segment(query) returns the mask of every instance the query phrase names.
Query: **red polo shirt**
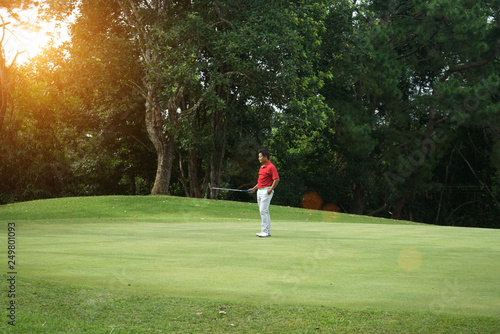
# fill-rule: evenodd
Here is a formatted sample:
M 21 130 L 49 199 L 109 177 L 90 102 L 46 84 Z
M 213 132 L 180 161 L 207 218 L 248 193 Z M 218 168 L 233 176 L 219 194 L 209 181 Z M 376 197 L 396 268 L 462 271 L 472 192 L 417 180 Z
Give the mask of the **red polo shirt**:
M 263 188 L 272 186 L 274 180 L 279 179 L 279 176 L 276 168 L 269 160 L 264 166 L 263 164 L 259 170 L 258 184 L 258 188 Z

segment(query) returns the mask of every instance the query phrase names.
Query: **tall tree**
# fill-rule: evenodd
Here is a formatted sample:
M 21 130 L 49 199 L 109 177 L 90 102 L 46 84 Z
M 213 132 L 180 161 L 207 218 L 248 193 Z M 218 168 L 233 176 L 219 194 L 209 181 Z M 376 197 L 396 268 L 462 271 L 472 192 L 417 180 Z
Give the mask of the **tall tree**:
M 141 71 L 137 59 L 137 52 L 126 31 L 120 30 L 120 25 L 112 24 L 119 12 L 117 5 L 104 7 L 92 6 L 87 2 L 79 8 L 81 13 L 71 30 L 71 43 L 65 43 L 59 47 L 52 47 L 19 68 L 13 67 L 12 85 L 17 88 L 11 92 L 10 117 L 12 124 L 8 124 L 0 141 L 5 145 L 0 153 L 0 173 L 3 177 L 1 188 L 7 200 L 27 200 L 35 198 L 68 195 L 87 195 L 144 193 L 144 188 L 153 185 L 154 167 L 150 164 L 155 158 L 144 127 L 144 101 L 129 82 L 131 78 L 140 77 Z
M 150 138 L 157 152 L 157 172 L 152 194 L 168 194 L 174 156 L 174 139 L 171 129 L 166 129 L 164 118 L 166 112 L 172 124 L 176 123 L 178 105 L 177 101 L 180 91 L 175 91 L 167 105 L 162 105 L 159 100 L 161 89 L 157 80 L 150 78 L 153 74 L 151 67 L 158 63 L 161 55 L 154 51 L 161 45 L 155 44 L 153 32 L 157 31 L 162 23 L 166 21 L 174 22 L 183 18 L 177 16 L 176 12 L 182 4 L 172 4 L 167 2 L 157 1 L 152 2 L 148 1 L 116 0 L 119 5 L 130 28 L 134 30 L 135 38 L 138 42 L 141 54 L 141 60 L 147 74 L 138 85 L 146 101 L 146 125 Z M 167 14 L 172 15 L 167 18 Z
M 363 81 L 365 92 L 370 98 L 370 108 L 377 123 L 386 125 L 388 130 L 393 132 L 386 139 L 398 143 L 395 147 L 388 146 L 378 158 L 387 168 L 390 186 L 396 185 L 392 218 L 401 218 L 402 209 L 418 188 L 427 187 L 429 172 L 435 167 L 437 148 L 441 145 L 448 145 L 448 140 L 439 137 L 452 119 L 463 116 L 451 106 L 445 92 L 452 87 L 477 87 L 478 82 L 488 78 L 493 61 L 500 55 L 498 21 L 495 3 L 488 1 L 477 2 L 440 0 L 435 2 L 411 1 L 370 2 L 369 7 L 378 16 L 368 18 L 378 23 L 370 36 L 373 47 L 371 67 L 368 75 Z
M 496 179 L 496 169 L 487 167 L 487 163 L 473 163 L 473 147 L 487 144 L 484 157 L 495 151 L 498 113 L 498 68 L 499 50 L 498 1 L 440 1 L 365 1 L 359 4 L 338 1 L 333 4 L 326 23 L 327 30 L 323 38 L 322 51 L 323 59 L 316 64 L 319 72 L 328 73 L 321 94 L 336 113 L 319 116 L 320 127 L 301 127 L 300 118 L 286 118 L 274 141 L 280 149 L 280 156 L 289 166 L 297 166 L 294 180 L 304 191 L 315 190 L 326 200 L 339 201 L 344 210 L 358 214 L 381 214 L 389 217 L 433 221 L 439 216 L 441 221 L 458 208 L 470 207 L 474 200 L 454 198 L 459 203 L 445 202 L 445 191 L 438 202 L 430 205 L 428 200 L 450 185 L 451 175 L 467 172 L 488 199 L 492 209 L 497 206 L 491 181 Z M 453 151 L 453 144 L 459 142 L 466 144 L 471 157 L 461 158 L 462 164 L 450 166 L 448 161 L 459 162 L 457 148 L 451 158 L 448 153 Z M 488 140 L 483 142 L 475 131 L 457 131 L 469 127 L 477 128 Z M 313 168 L 322 171 L 323 185 L 309 171 Z M 478 114 L 491 121 L 487 124 L 478 122 Z M 441 169 L 448 168 L 448 174 Z
M 304 7 L 297 6 L 303 12 L 298 14 L 293 5 L 285 1 L 255 1 L 251 2 L 229 1 L 158 2 L 118 0 L 130 28 L 134 29 L 141 51 L 141 59 L 145 74 L 142 86 L 142 92 L 146 99 L 146 122 L 150 138 L 155 145 L 158 155 L 157 177 L 152 193 L 166 193 L 170 182 L 175 149 L 185 153 L 189 173 L 180 173 L 187 194 L 191 196 L 201 196 L 208 181 L 215 185 L 221 182 L 222 169 L 230 127 L 244 110 L 265 110 L 269 113 L 273 113 L 273 106 L 281 106 L 293 99 L 300 81 L 299 76 L 306 73 L 307 61 L 301 64 L 305 50 L 300 41 L 306 37 L 297 32 L 301 22 L 311 23 L 311 19 L 297 16 L 305 13 Z M 203 159 L 205 167 L 200 175 L 200 165 Z M 319 6 L 309 11 L 320 10 Z M 181 170 L 183 160 L 180 155 Z
M 365 130 L 360 130 L 355 134 L 347 135 L 347 126 L 353 123 L 349 118 L 359 119 L 363 105 L 353 97 L 352 88 L 364 70 L 361 60 L 364 50 L 362 40 L 365 27 L 356 19 L 354 6 L 351 1 L 338 0 L 325 2 L 325 15 L 322 20 L 323 27 L 314 39 L 309 39 L 307 49 L 317 52 L 311 64 L 316 84 L 308 87 L 322 102 L 292 111 L 288 110 L 282 116 L 279 127 L 274 131 L 271 147 L 276 153 L 283 180 L 276 198 L 284 204 L 300 205 L 305 193 L 313 192 L 318 193 L 326 204 L 339 204 L 346 212 L 350 209 L 346 203 L 351 196 L 351 188 L 366 166 L 366 154 L 370 149 Z M 355 153 L 354 147 L 358 147 L 360 153 Z M 327 108 L 320 106 L 326 104 Z
M 61 79 L 57 81 L 62 94 L 72 96 L 80 101 L 76 112 L 67 115 L 71 122 L 67 125 L 75 127 L 73 132 L 78 140 L 68 140 L 67 151 L 73 160 L 74 172 L 82 184 L 85 179 L 93 188 L 88 194 L 98 194 L 114 192 L 137 193 L 136 178 L 149 180 L 154 156 L 144 126 L 144 100 L 137 92 L 132 83 L 135 78 L 141 77 L 142 72 L 138 62 L 138 51 L 131 41 L 131 35 L 120 23 L 120 7 L 115 3 L 105 3 L 98 1 L 87 1 L 80 4 L 78 16 L 71 28 L 71 42 L 59 47 L 67 55 L 56 69 Z M 130 188 L 123 189 L 126 183 Z
M 418 193 L 440 187 L 438 180 L 432 180 L 432 174 L 454 137 L 453 127 L 467 125 L 471 112 L 458 107 L 464 102 L 464 95 L 470 95 L 475 90 L 481 90 L 481 81 L 495 82 L 495 63 L 500 55 L 499 46 L 498 14 L 494 1 L 471 2 L 439 0 L 435 1 L 367 1 L 356 7 L 355 19 L 363 26 L 363 38 L 354 43 L 354 47 L 361 47 L 360 62 L 363 67 L 348 92 L 347 98 L 331 100 L 332 105 L 340 110 L 336 137 L 343 150 L 349 170 L 354 171 L 361 166 L 353 179 L 351 213 L 382 212 L 391 212 L 390 217 L 398 219 L 402 218 L 405 207 L 410 208 Z M 495 94 L 486 94 L 477 109 L 488 108 L 494 120 L 494 111 L 487 106 L 495 105 Z M 405 219 L 412 219 L 412 210 L 406 210 Z M 366 198 L 370 200 L 369 208 L 364 207 Z M 336 86 L 334 82 L 326 84 L 332 88 Z
M 38 6 L 39 1 L 29 0 L 9 0 L 9 1 L 0 1 L 0 10 L 3 10 L 0 14 L 0 27 L 1 31 L 0 48 L 0 130 L 1 132 L 7 109 L 7 96 L 9 84 L 9 72 L 10 68 L 15 62 L 19 54 L 23 52 L 22 50 L 16 50 L 16 54 L 9 65 L 6 56 L 5 47 L 4 43 L 7 35 L 12 33 L 8 29 L 8 25 L 27 25 L 21 18 L 18 12 L 20 10 L 24 10 Z

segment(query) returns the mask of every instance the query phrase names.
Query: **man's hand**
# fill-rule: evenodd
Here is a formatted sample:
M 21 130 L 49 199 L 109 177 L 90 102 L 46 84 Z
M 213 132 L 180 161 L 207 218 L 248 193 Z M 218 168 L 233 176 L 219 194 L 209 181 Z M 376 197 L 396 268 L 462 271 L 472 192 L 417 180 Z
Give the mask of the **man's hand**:
M 277 179 L 273 180 L 273 183 L 270 189 L 269 188 L 267 192 L 269 196 L 270 194 L 271 196 L 271 194 L 278 184 L 280 179 Z

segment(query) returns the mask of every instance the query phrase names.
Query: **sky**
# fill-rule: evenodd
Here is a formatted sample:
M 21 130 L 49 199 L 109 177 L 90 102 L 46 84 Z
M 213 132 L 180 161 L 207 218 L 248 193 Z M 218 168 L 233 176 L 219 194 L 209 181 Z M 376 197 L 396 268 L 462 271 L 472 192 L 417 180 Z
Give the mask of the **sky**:
M 50 37 L 47 33 L 53 33 L 58 32 L 55 22 L 38 22 L 36 10 L 23 11 L 19 13 L 24 20 L 39 27 L 38 29 L 15 26 L 15 21 L 9 18 L 4 11 L 0 10 L 0 14 L 7 22 L 12 22 L 6 26 L 5 36 L 2 44 L 5 50 L 7 64 L 10 64 L 14 58 L 17 52 L 25 51 L 17 56 L 16 63 L 23 63 L 28 61 L 39 53 L 50 41 Z M 68 38 L 67 32 L 63 30 L 60 38 L 57 39 L 58 43 Z

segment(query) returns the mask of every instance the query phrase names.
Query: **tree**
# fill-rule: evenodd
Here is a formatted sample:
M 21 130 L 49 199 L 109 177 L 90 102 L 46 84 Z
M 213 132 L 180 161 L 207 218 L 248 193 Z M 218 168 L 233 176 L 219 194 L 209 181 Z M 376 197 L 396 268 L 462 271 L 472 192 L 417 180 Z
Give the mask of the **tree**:
M 18 89 L 11 91 L 10 118 L 12 124 L 8 124 L 1 139 L 2 144 L 0 173 L 3 181 L 1 185 L 2 201 L 27 200 L 36 198 L 69 195 L 144 194 L 144 189 L 153 183 L 154 168 L 150 162 L 154 160 L 144 125 L 144 101 L 130 84 L 129 79 L 140 76 L 140 68 L 137 64 L 137 51 L 130 45 L 124 46 L 129 40 L 124 32 L 119 30 L 119 26 L 109 26 L 115 12 L 111 7 L 98 8 L 90 6 L 83 6 L 79 9 L 86 15 L 84 20 L 80 17 L 71 32 L 72 41 L 56 48 L 49 48 L 26 64 L 13 67 L 12 85 Z M 109 30 L 113 31 L 112 35 L 104 34 Z
M 498 58 L 498 19 L 494 3 L 486 1 L 479 3 L 442 1 L 433 2 L 419 1 L 368 1 L 357 8 L 356 19 L 367 28 L 363 30 L 364 39 L 358 39 L 356 47 L 361 47 L 360 59 L 363 67 L 350 89 L 346 89 L 349 108 L 338 98 L 331 100 L 332 106 L 341 110 L 336 133 L 337 142 L 344 148 L 343 152 L 349 170 L 358 171 L 350 175 L 357 175 L 352 194 L 351 213 L 367 213 L 364 202 L 368 198 L 371 202 L 369 210 L 375 213 L 391 211 L 390 218 L 401 219 L 406 207 L 422 206 L 422 202 L 415 202 L 418 193 L 432 191 L 440 187 L 439 181 L 432 179 L 432 174 L 455 136 L 449 130 L 467 124 L 470 112 L 456 107 L 470 91 L 481 89 L 480 81 L 494 81 L 494 65 Z M 496 104 L 494 94 L 489 94 L 481 103 L 480 108 L 489 108 L 489 117 L 497 118 L 489 107 Z M 406 219 L 414 219 L 412 210 L 406 210 Z M 334 82 L 326 84 L 331 88 L 336 86 Z M 374 200 L 369 197 L 385 200 Z
M 317 73 L 332 73 L 325 77 L 321 95 L 335 113 L 308 113 L 309 120 L 316 119 L 315 126 L 304 127 L 301 122 L 305 117 L 291 117 L 283 119 L 283 127 L 277 131 L 273 140 L 285 165 L 295 166 L 294 182 L 303 188 L 302 193 L 315 189 L 325 201 L 338 201 L 344 210 L 358 214 L 378 214 L 397 219 L 414 219 L 424 221 L 444 221 L 443 211 L 457 213 L 456 209 L 473 200 L 455 198 L 445 203 L 444 196 L 430 204 L 428 200 L 450 185 L 451 172 L 467 174 L 479 183 L 475 196 L 479 196 L 479 187 L 486 190 L 480 195 L 492 202 L 487 211 L 498 210 L 491 180 L 496 180 L 497 169 L 488 167 L 486 156 L 496 148 L 498 91 L 497 79 L 499 30 L 497 6 L 494 1 L 477 2 L 429 1 L 368 1 L 353 5 L 347 2 L 334 2 L 325 23 L 326 31 L 322 38 L 322 60 L 315 64 Z M 465 153 L 475 146 L 487 145 L 480 163 L 472 163 L 471 158 L 479 159 L 479 155 L 461 158 L 461 165 L 449 166 L 449 161 L 456 163 L 460 156 L 451 144 L 462 142 L 468 147 Z M 309 170 L 322 170 L 323 184 Z M 478 114 L 492 121 L 487 124 L 478 122 Z M 478 129 L 478 133 L 456 130 L 470 127 Z M 480 132 L 488 141 L 480 141 Z M 473 103 L 473 108 L 462 106 Z M 442 170 L 448 166 L 448 175 Z
M 7 64 L 7 61 L 4 46 L 5 37 L 10 32 L 7 28 L 8 25 L 15 23 L 19 25 L 26 25 L 26 23 L 22 21 L 17 11 L 18 10 L 23 10 L 37 6 L 39 1 L 27 0 L 13 0 L 9 1 L 2 1 L 0 4 L 0 9 L 6 14 L 0 14 L 0 28 L 2 29 L 0 43 L 0 132 L 2 129 L 7 109 L 7 97 L 9 86 L 9 72 L 11 67 L 15 62 L 19 54 L 24 51 L 17 50 L 16 54 L 10 64 Z M 15 22 L 6 21 L 6 17 L 10 19 Z
M 25 67 L 13 66 L 10 73 L 11 84 L 18 89 L 10 91 L 9 112 L 9 121 L 5 123 L 0 140 L 0 202 L 4 203 L 65 195 L 65 186 L 63 180 L 67 177 L 68 169 L 64 162 L 64 139 L 62 135 L 64 127 L 61 126 L 61 115 L 57 112 L 62 104 L 61 97 L 53 94 L 47 94 L 50 88 L 46 80 L 38 80 L 36 75 L 31 72 Z
M 353 145 L 362 146 L 365 139 L 360 131 L 355 135 L 347 136 L 347 126 L 354 122 L 347 120 L 350 115 L 358 120 L 362 104 L 356 100 L 352 90 L 355 81 L 361 74 L 363 69 L 360 58 L 364 49 L 362 44 L 363 26 L 358 23 L 353 15 L 355 9 L 350 1 L 329 1 L 325 4 L 324 16 L 321 21 L 323 26 L 318 32 L 316 37 L 308 40 L 307 50 L 315 50 L 310 72 L 315 73 L 313 84 L 309 88 L 317 100 L 305 107 L 286 111 L 283 115 L 272 139 L 271 148 L 276 152 L 283 182 L 280 186 L 280 191 L 275 197 L 284 204 L 300 205 L 304 195 L 310 192 L 318 193 L 326 204 L 339 204 L 346 210 L 350 210 L 346 203 L 351 195 L 351 186 L 355 177 L 363 170 L 363 163 L 367 162 L 365 149 L 359 153 L 348 155 L 353 151 Z
M 136 177 L 140 183 L 149 183 L 153 159 L 151 146 L 144 129 L 144 100 L 137 92 L 131 82 L 142 74 L 138 61 L 138 51 L 130 41 L 130 35 L 119 23 L 120 10 L 118 4 L 103 6 L 99 6 L 100 2 L 81 2 L 79 9 L 80 15 L 71 27 L 71 42 L 61 46 L 59 52 L 66 54 L 56 68 L 59 78 L 55 81 L 60 94 L 74 98 L 79 102 L 73 112 L 67 114 L 68 127 L 73 127 L 73 138 L 68 139 L 67 154 L 71 156 L 73 171 L 75 179 L 71 189 L 86 189 L 85 194 L 137 193 Z M 50 64 L 52 56 L 40 61 L 40 67 L 45 61 Z
M 297 89 L 300 75 L 306 73 L 307 61 L 302 65 L 304 49 L 300 41 L 306 36 L 298 34 L 299 19 L 310 25 L 312 20 L 297 17 L 297 13 L 288 2 L 276 2 L 260 1 L 248 3 L 239 1 L 226 1 L 173 2 L 169 3 L 123 0 L 119 2 L 129 26 L 134 28 L 141 51 L 141 59 L 145 73 L 142 92 L 146 99 L 146 123 L 150 137 L 156 148 L 158 155 L 157 177 L 152 193 L 166 193 L 170 182 L 175 149 L 185 153 L 188 167 L 187 178 L 182 166 L 183 156 L 179 154 L 182 182 L 189 196 L 201 196 L 208 182 L 219 185 L 231 125 L 238 124 L 238 119 L 242 113 L 258 110 L 273 113 L 273 108 L 285 105 L 299 93 Z
M 89 8 L 108 13 L 107 30 L 101 30 L 98 35 L 113 39 L 117 30 L 128 32 L 129 45 L 124 47 L 136 49 L 139 53 L 134 64 L 139 63 L 143 73 L 130 79 L 130 84 L 136 87 L 146 101 L 146 128 L 157 153 L 157 176 L 151 193 L 168 193 L 175 158 L 179 158 L 179 171 L 176 175 L 189 196 L 202 196 L 209 182 L 215 185 L 221 183 L 226 151 L 234 151 L 226 145 L 236 137 L 253 133 L 269 131 L 271 125 L 264 128 L 255 122 L 256 129 L 247 129 L 241 126 L 247 115 L 258 113 L 261 120 L 269 120 L 274 112 L 294 99 L 299 101 L 312 84 L 305 74 L 310 72 L 307 56 L 308 50 L 302 41 L 314 40 L 315 17 L 307 14 L 321 15 L 322 5 L 311 2 L 299 5 L 283 1 L 247 3 L 239 1 L 160 2 L 121 0 L 113 2 L 88 0 L 51 4 L 47 10 L 49 14 L 63 16 L 71 12 L 75 6 L 80 7 L 80 18 L 73 27 L 76 32 L 81 25 L 91 21 Z
M 451 138 L 443 138 L 442 134 L 449 125 L 449 121 L 461 116 L 449 103 L 450 96 L 445 96 L 451 87 L 477 87 L 478 82 L 487 78 L 492 63 L 500 54 L 498 43 L 498 24 L 494 19 L 495 12 L 493 3 L 487 1 L 479 3 L 442 1 L 431 2 L 417 1 L 370 2 L 369 8 L 377 13 L 377 25 L 370 37 L 373 48 L 371 65 L 369 74 L 363 81 L 365 92 L 370 98 L 370 109 L 376 112 L 374 121 L 387 127 L 386 139 L 399 144 L 395 147 L 389 144 L 381 153 L 379 160 L 385 167 L 385 175 L 395 176 L 388 179 L 395 191 L 391 196 L 394 200 L 392 218 L 401 218 L 403 208 L 416 189 L 428 188 L 429 175 L 437 163 L 440 145 L 445 148 Z

